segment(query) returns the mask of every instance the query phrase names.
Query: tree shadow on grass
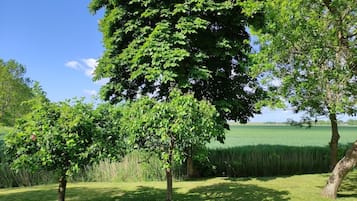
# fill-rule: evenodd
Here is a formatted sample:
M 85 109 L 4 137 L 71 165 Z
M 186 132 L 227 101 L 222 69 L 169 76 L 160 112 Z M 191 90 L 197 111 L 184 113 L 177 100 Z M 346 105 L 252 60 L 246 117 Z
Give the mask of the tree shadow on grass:
M 279 191 L 252 185 L 232 183 L 222 183 L 194 188 L 185 193 L 178 192 L 179 189 L 174 189 L 173 199 L 176 201 L 209 201 L 207 200 L 223 201 L 285 201 L 289 200 L 287 191 Z M 135 191 L 125 191 L 118 188 L 100 188 L 72 187 L 67 189 L 66 201 L 139 201 L 141 200 L 148 201 L 161 201 L 165 200 L 166 194 L 166 190 L 162 189 L 144 186 L 139 186 Z M 56 201 L 57 195 L 56 189 L 40 189 L 38 190 L 32 190 L 21 192 L 11 193 L 4 195 L 0 195 L 0 201 Z
M 277 201 L 284 201 L 289 200 L 288 193 L 287 191 L 279 191 L 272 189 L 260 187 L 256 185 L 248 184 L 226 183 L 219 183 L 221 184 L 216 184 L 208 186 L 195 188 L 188 193 L 190 195 L 197 195 L 201 199 L 196 200 L 214 200 L 244 201 L 251 201 L 255 200 L 264 201 L 272 200 Z
M 277 191 L 272 189 L 264 188 L 254 185 L 241 184 L 231 183 L 221 183 L 212 185 L 195 188 L 186 193 L 179 193 L 176 188 L 173 196 L 173 200 L 178 201 L 220 201 L 281 201 L 285 201 L 289 200 L 287 191 Z M 141 186 L 134 192 L 128 192 L 118 198 L 118 200 L 123 201 L 135 201 L 139 200 L 152 201 L 159 201 L 165 200 L 166 193 L 166 189 L 159 189 Z
M 75 187 L 69 187 L 66 191 L 66 201 L 117 201 L 119 196 L 123 195 L 125 191 L 123 191 L 118 188 L 97 188 Z M 0 194 L 0 200 L 3 201 L 57 201 L 57 188 L 51 189 L 44 189 L 34 190 L 30 189 L 27 191 L 18 192 L 10 193 L 3 195 Z
M 341 186 L 338 193 L 338 197 L 350 197 L 357 198 L 357 170 L 350 172 L 342 182 Z

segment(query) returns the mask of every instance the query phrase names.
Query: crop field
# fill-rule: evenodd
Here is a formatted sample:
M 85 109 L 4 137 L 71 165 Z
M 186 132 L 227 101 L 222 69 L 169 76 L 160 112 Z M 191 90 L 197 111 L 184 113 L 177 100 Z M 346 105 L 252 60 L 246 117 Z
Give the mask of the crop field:
M 314 126 L 310 128 L 300 127 L 295 127 L 287 125 L 247 125 L 231 125 L 230 130 L 226 132 L 226 139 L 224 144 L 215 141 L 209 144 L 209 148 L 224 148 L 241 146 L 250 145 L 275 145 L 298 146 L 327 146 L 329 142 L 331 134 L 330 126 Z M 342 144 L 346 144 L 354 142 L 357 138 L 357 126 L 339 126 L 339 132 L 341 137 L 339 143 Z

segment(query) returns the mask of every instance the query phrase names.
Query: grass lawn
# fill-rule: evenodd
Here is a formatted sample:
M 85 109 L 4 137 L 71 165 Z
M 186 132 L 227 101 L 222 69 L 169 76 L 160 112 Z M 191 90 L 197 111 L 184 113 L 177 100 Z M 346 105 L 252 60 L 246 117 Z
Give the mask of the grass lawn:
M 320 197 L 320 192 L 328 176 L 327 174 L 314 174 L 310 175 L 303 175 L 284 177 L 258 178 L 239 178 L 235 179 L 225 178 L 217 178 L 194 181 L 190 181 L 174 182 L 174 200 L 179 201 L 214 201 L 218 200 L 233 201 L 320 201 L 328 200 Z M 136 183 L 69 183 L 66 197 L 68 201 L 148 201 L 165 200 L 165 182 L 138 182 Z M 0 201 L 56 201 L 56 185 L 45 185 L 43 186 L 14 188 L 10 189 L 0 189 Z M 357 201 L 357 190 L 356 186 L 357 176 L 357 170 L 348 176 L 345 181 L 339 194 L 338 200 L 345 201 Z
M 329 126 L 314 126 L 310 128 L 303 128 L 286 125 L 232 125 L 231 130 L 226 132 L 226 139 L 224 144 L 220 144 L 219 142 L 213 142 L 208 146 L 211 148 L 215 148 L 222 147 L 222 148 L 239 146 L 264 144 L 271 145 L 301 146 L 327 146 L 330 140 L 331 132 Z M 341 137 L 339 143 L 344 144 L 351 143 L 357 140 L 357 126 L 340 126 L 339 130 Z

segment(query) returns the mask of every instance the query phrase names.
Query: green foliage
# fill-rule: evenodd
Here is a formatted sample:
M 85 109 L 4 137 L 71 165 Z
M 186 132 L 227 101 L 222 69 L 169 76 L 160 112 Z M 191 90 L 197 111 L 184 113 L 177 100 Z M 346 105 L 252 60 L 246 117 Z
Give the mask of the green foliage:
M 198 146 L 206 144 L 213 138 L 223 139 L 224 129 L 219 122 L 219 115 L 213 106 L 206 101 L 197 101 L 191 94 L 183 95 L 175 89 L 169 96 L 167 101 L 160 102 L 146 97 L 144 97 L 126 106 L 123 110 L 122 125 L 123 131 L 129 138 L 129 144 L 132 144 L 134 148 L 138 148 L 150 152 L 156 153 L 162 162 L 164 167 L 171 168 L 172 162 L 169 158 L 173 157 L 173 161 L 181 162 L 185 159 L 188 148 L 192 146 Z
M 33 104 L 32 112 L 18 122 L 13 133 L 7 134 L 6 139 L 7 153 L 11 158 L 13 168 L 18 169 L 27 168 L 30 170 L 47 170 L 57 172 L 60 176 L 69 175 L 79 171 L 82 168 L 98 160 L 102 155 L 111 154 L 115 147 L 122 151 L 121 147 L 122 143 L 118 138 L 120 135 L 112 130 L 117 129 L 119 124 L 115 121 L 116 117 L 106 114 L 107 109 L 99 108 L 95 113 L 92 105 L 84 103 L 80 100 L 75 100 L 56 103 L 52 103 L 47 101 L 39 101 L 37 104 Z M 117 157 L 117 150 L 115 154 Z
M 95 79 L 110 78 L 109 82 L 101 88 L 101 94 L 104 99 L 116 102 L 123 100 L 132 100 L 144 95 L 150 94 L 157 99 L 165 99 L 173 88 L 179 88 L 184 92 L 193 92 L 195 97 L 200 100 L 204 99 L 216 106 L 222 120 L 232 120 L 245 122 L 257 112 L 254 108 L 254 104 L 262 97 L 262 91 L 254 79 L 247 75 L 249 59 L 247 55 L 251 50 L 248 41 L 249 37 L 246 28 L 248 21 L 255 21 L 253 17 L 244 17 L 240 3 L 228 0 L 220 1 L 206 0 L 156 1 L 152 0 L 142 1 L 133 0 L 127 1 L 112 1 L 92 0 L 89 7 L 93 13 L 104 7 L 106 16 L 100 21 L 100 28 L 104 37 L 104 45 L 106 49 L 95 72 Z
M 31 88 L 30 86 L 31 82 L 29 78 L 24 77 L 26 70 L 24 66 L 20 64 L 13 60 L 10 60 L 6 62 L 0 59 L 0 125 L 13 126 L 15 122 L 16 118 L 20 117 L 29 111 L 27 107 L 21 104 L 32 97 Z
M 298 0 L 293 2 L 286 0 L 269 0 L 259 4 L 259 8 L 264 8 L 265 26 L 252 28 L 253 32 L 259 37 L 260 52 L 252 56 L 256 63 L 254 71 L 262 76 L 263 84 L 269 87 L 271 100 L 268 100 L 267 104 L 282 103 L 286 100 L 299 111 L 307 111 L 312 115 L 323 115 L 343 113 L 351 115 L 356 114 L 356 72 L 356 23 L 357 19 L 355 2 L 347 0 L 313 1 Z
M 347 124 L 350 125 L 357 125 L 357 120 L 352 119 L 348 119 L 350 120 L 347 120 Z

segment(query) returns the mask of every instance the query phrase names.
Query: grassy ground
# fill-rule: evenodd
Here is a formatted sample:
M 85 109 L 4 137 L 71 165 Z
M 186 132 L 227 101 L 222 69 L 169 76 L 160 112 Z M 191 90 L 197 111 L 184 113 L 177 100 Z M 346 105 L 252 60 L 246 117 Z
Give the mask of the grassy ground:
M 241 178 L 237 179 L 223 178 L 217 178 L 195 181 L 174 182 L 174 200 L 179 201 L 187 201 L 191 200 L 200 201 L 215 201 L 219 200 L 232 201 L 320 201 L 328 200 L 320 197 L 320 192 L 328 176 L 325 174 L 316 174 L 312 175 L 305 175 L 286 177 L 256 178 Z M 67 201 L 132 201 L 143 200 L 148 201 L 165 200 L 165 182 L 138 182 L 136 183 L 76 183 L 68 185 L 67 194 Z M 41 186 L 22 188 L 4 189 L 0 189 L 0 201 L 56 201 L 56 185 Z M 346 178 L 339 195 L 338 200 L 345 201 L 353 201 L 357 200 L 357 190 L 354 185 L 357 179 L 357 171 Z
M 231 130 L 226 133 L 226 137 L 225 144 L 221 144 L 217 142 L 212 142 L 209 146 L 210 148 L 243 146 L 248 145 L 256 145 L 261 144 L 276 145 L 299 146 L 327 146 L 330 139 L 331 132 L 329 126 L 316 126 L 309 128 L 302 128 L 289 126 L 279 125 L 235 125 L 231 126 Z M 344 144 L 354 142 L 357 138 L 357 126 L 341 126 L 339 129 L 341 137 L 339 143 Z

